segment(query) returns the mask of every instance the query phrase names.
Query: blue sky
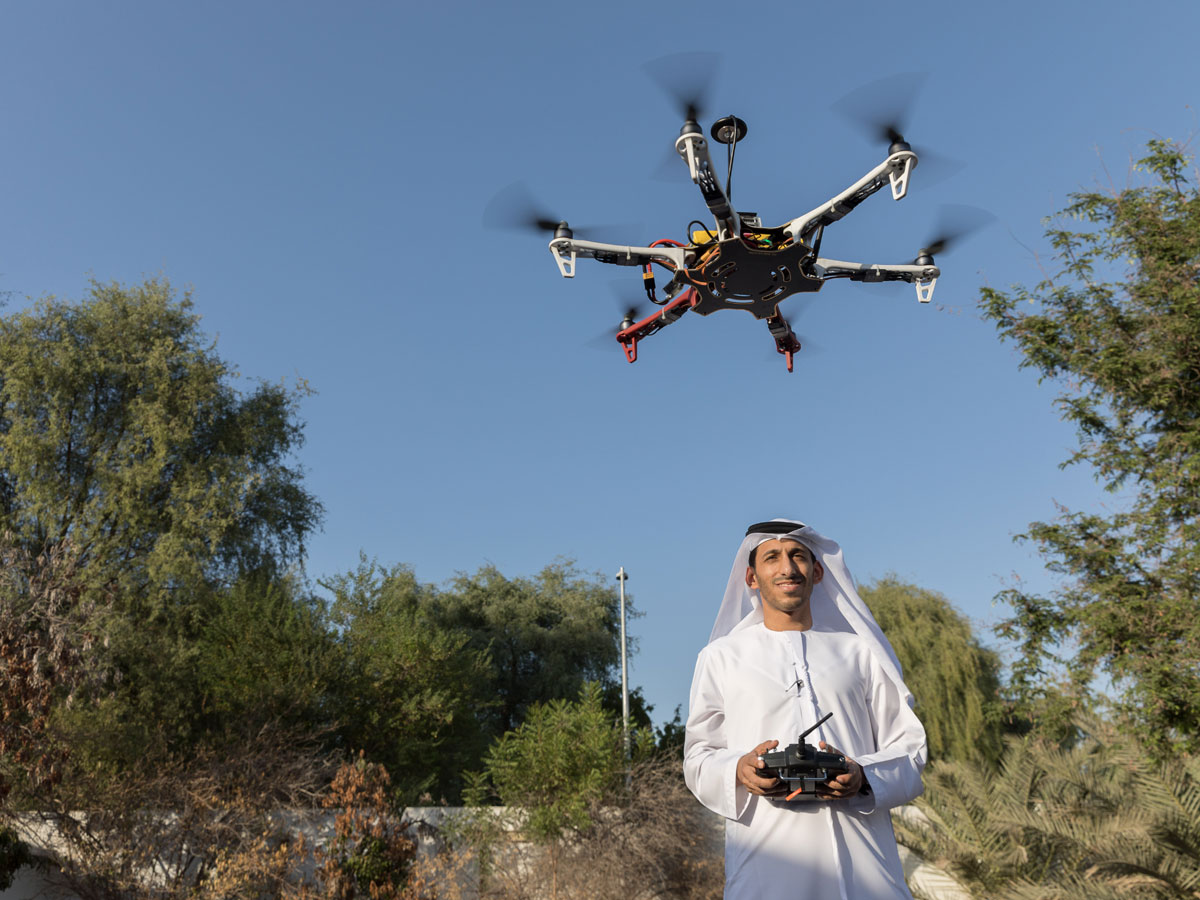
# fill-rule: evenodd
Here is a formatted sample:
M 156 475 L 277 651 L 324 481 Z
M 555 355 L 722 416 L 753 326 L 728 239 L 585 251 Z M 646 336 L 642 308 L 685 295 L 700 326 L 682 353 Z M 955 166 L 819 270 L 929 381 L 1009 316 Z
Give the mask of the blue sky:
M 1190 2 L 946 4 L 546 3 L 527 4 L 10 2 L 0 7 L 0 280 L 12 310 L 41 295 L 81 298 L 90 278 L 131 282 L 158 275 L 192 292 L 205 328 L 246 379 L 306 379 L 316 393 L 302 404 L 308 439 L 300 459 L 328 514 L 307 558 L 312 578 L 353 568 L 361 552 L 435 583 L 490 562 L 509 575 L 530 574 L 561 555 L 608 576 L 624 565 L 640 617 L 629 628 L 641 645 L 630 672 L 664 720 L 686 699 L 695 654 L 707 635 L 745 524 L 778 515 L 801 518 L 840 541 L 860 582 L 892 573 L 947 595 L 984 634 L 1005 613 L 991 598 L 1012 579 L 1050 587 L 1036 555 L 1010 540 L 1030 521 L 1109 501 L 1082 470 L 1059 471 L 1074 441 L 1053 410 L 1054 385 L 1040 385 L 975 311 L 979 286 L 1037 282 L 1051 262 L 1040 221 L 1078 189 L 1128 180 L 1131 159 L 1153 135 L 1187 138 L 1196 130 L 1194 43 L 1200 7 Z M 641 65 L 684 49 L 721 54 L 710 116 L 734 112 L 750 124 L 734 170 L 736 203 L 775 225 L 811 208 L 883 159 L 885 150 L 829 110 L 853 88 L 899 72 L 930 73 L 907 123 L 911 142 L 967 164 L 957 175 L 930 186 L 918 166 L 904 202 L 877 195 L 827 232 L 823 252 L 835 258 L 905 262 L 932 232 L 942 203 L 985 207 L 997 222 L 944 256 L 934 305 L 919 308 L 911 288 L 838 284 L 784 305 L 810 343 L 788 376 L 762 324 L 739 312 L 687 317 L 642 344 L 636 365 L 588 343 L 620 318 L 612 283 L 637 284 L 637 270 L 581 263 L 575 280 L 561 279 L 540 237 L 483 228 L 483 209 L 494 193 L 519 178 L 550 208 L 573 221 L 630 223 L 630 243 L 680 235 L 706 209 L 680 163 L 674 182 L 653 178 L 681 123 Z

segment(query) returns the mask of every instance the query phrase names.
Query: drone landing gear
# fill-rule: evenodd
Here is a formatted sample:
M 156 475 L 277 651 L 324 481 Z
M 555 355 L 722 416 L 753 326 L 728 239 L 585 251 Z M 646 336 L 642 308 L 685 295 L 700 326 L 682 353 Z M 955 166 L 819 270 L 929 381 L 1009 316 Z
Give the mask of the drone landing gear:
M 793 364 L 794 354 L 801 349 L 801 343 L 793 331 L 788 321 L 781 315 L 777 313 L 767 318 L 768 329 L 775 340 L 777 352 L 784 355 L 788 372 L 793 372 Z
M 699 299 L 693 308 L 703 316 L 721 309 L 745 309 L 759 319 L 767 319 L 774 315 L 779 302 L 794 293 L 819 291 L 824 281 L 806 274 L 805 265 L 814 252 L 805 245 L 798 243 L 780 249 L 758 250 L 750 248 L 738 237 L 719 241 L 714 253 L 706 257 L 700 267 L 683 271 L 682 276 L 696 288 Z
M 932 298 L 934 289 L 936 285 L 937 277 L 927 279 L 915 279 L 913 283 L 915 285 L 918 301 L 921 303 L 929 303 Z

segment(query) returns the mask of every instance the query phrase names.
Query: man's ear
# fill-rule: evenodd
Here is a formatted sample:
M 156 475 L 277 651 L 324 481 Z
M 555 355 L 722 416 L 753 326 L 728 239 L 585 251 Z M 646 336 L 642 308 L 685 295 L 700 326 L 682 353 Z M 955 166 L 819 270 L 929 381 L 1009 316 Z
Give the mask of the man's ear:
M 754 568 L 749 566 L 746 569 L 745 582 L 748 587 L 753 590 L 757 590 L 758 588 L 757 581 Z
M 813 562 L 813 578 L 812 580 L 814 585 L 820 583 L 824 576 L 825 572 L 821 562 L 814 557 Z

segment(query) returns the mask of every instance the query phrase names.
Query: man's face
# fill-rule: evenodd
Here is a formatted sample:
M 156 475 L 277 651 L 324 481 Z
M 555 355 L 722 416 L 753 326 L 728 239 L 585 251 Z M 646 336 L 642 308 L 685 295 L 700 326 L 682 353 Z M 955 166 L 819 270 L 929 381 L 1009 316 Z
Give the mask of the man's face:
M 758 546 L 754 566 L 747 569 L 746 584 L 752 589 L 758 589 L 765 605 L 780 612 L 788 614 L 807 606 L 815 585 L 822 580 L 824 572 L 820 562 L 815 560 L 807 547 L 795 541 L 772 539 Z

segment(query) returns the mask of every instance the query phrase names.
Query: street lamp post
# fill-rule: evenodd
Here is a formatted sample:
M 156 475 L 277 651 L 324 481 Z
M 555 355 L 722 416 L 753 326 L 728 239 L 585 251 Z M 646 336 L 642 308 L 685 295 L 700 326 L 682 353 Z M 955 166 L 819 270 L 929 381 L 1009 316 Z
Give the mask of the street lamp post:
M 626 786 L 628 790 L 631 785 L 631 773 L 628 767 L 630 762 L 631 754 L 629 723 L 629 706 L 626 640 L 625 583 L 629 577 L 622 566 L 616 576 L 620 586 L 620 629 L 621 651 L 622 699 L 622 714 L 624 755 L 627 767 L 626 774 Z

